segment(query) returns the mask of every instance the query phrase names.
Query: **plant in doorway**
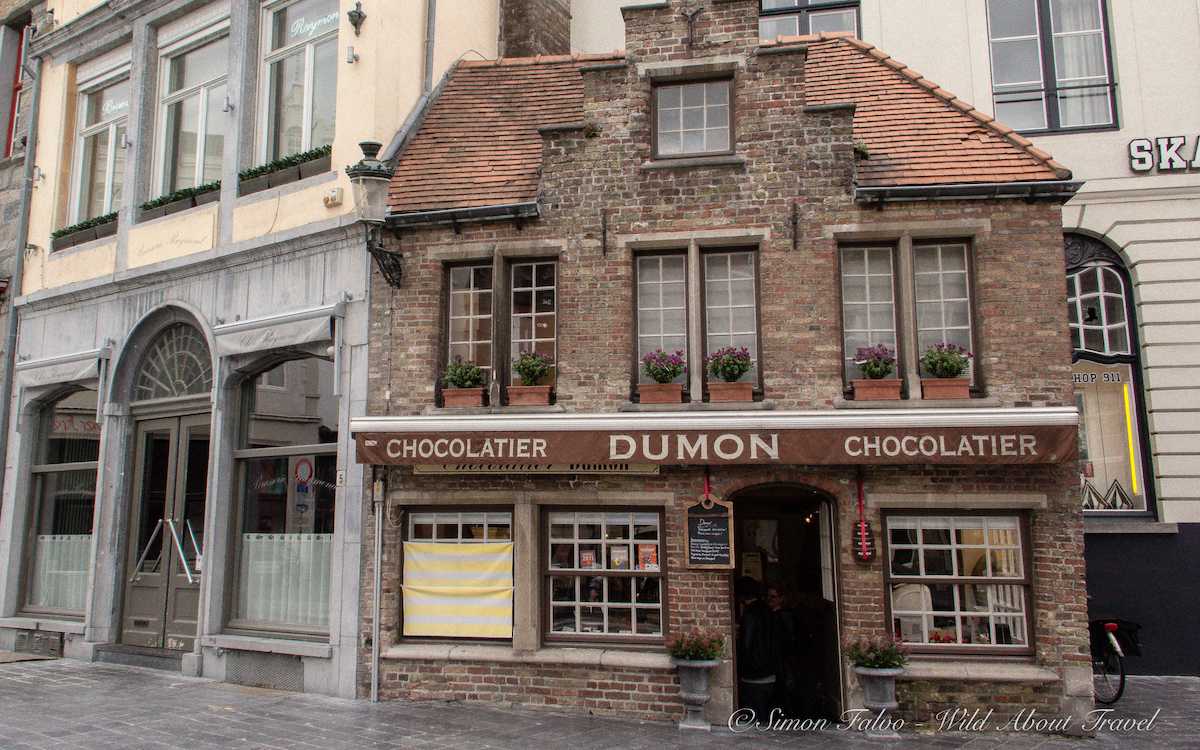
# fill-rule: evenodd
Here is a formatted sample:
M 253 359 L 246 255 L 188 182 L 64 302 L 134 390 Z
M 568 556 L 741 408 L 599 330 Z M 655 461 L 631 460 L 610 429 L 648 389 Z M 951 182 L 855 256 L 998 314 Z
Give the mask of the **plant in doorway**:
M 482 406 L 483 400 L 483 385 L 485 381 L 485 373 L 481 368 L 473 363 L 463 361 L 460 357 L 456 357 L 454 361 L 449 363 L 443 376 L 443 406 L 448 407 L 461 407 Z
M 900 400 L 901 382 L 899 378 L 890 378 L 896 366 L 895 352 L 885 344 L 878 344 L 870 347 L 861 347 L 857 349 L 854 363 L 865 377 L 861 379 L 854 379 L 852 383 L 855 400 Z
M 752 359 L 748 348 L 725 347 L 715 351 L 706 358 L 705 365 L 710 376 L 721 381 L 710 380 L 708 386 L 710 402 L 745 402 L 753 400 L 753 382 L 738 382 L 752 368 Z
M 639 384 L 639 399 L 641 403 L 678 403 L 682 401 L 682 384 L 672 382 L 686 372 L 686 360 L 683 351 L 677 350 L 671 354 L 659 349 L 642 356 L 642 371 L 655 382 Z
M 703 711 L 710 698 L 709 678 L 711 671 L 720 665 L 725 645 L 724 637 L 720 632 L 696 630 L 672 636 L 666 641 L 666 648 L 679 672 L 681 698 L 685 707 L 685 713 L 679 724 L 680 729 L 698 729 L 709 731 L 712 726 L 705 720 Z
M 962 376 L 967 372 L 973 355 L 963 347 L 953 344 L 939 343 L 931 346 L 922 354 L 920 362 L 924 373 L 931 377 L 922 377 L 922 397 L 927 400 L 948 399 L 970 399 L 969 379 Z
M 507 391 L 509 405 L 549 405 L 551 386 L 537 384 L 549 374 L 553 364 L 549 358 L 537 353 L 522 351 L 512 365 L 513 369 L 520 377 L 521 385 L 509 385 Z
M 895 682 L 897 677 L 904 673 L 908 658 L 908 652 L 904 647 L 887 638 L 862 639 L 845 644 L 845 652 L 863 689 L 863 705 L 868 709 L 881 715 L 881 719 L 886 719 L 885 714 L 898 708 Z M 888 721 L 879 721 L 880 726 L 890 726 Z M 895 735 L 892 731 L 888 736 Z

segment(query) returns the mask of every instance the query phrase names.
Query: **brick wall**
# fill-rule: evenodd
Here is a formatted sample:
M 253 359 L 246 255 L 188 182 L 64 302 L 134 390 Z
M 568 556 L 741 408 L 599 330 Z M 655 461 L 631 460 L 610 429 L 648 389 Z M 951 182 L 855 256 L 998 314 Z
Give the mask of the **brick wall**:
M 655 63 L 717 54 L 735 61 L 736 150 L 745 164 L 650 170 L 650 86 L 634 65 L 583 71 L 586 129 L 545 134 L 540 219 L 520 225 L 506 222 L 408 230 L 393 248 L 405 254 L 405 284 L 393 291 L 375 274 L 368 413 L 421 414 L 433 406 L 440 362 L 446 262 L 491 259 L 497 248 L 560 246 L 557 403 L 570 412 L 613 412 L 631 399 L 634 350 L 633 254 L 621 239 L 647 233 L 724 229 L 760 232 L 760 331 L 765 398 L 780 409 L 829 409 L 842 393 L 837 257 L 829 226 L 890 227 L 943 221 L 991 222 L 974 242 L 978 367 L 990 397 L 1005 406 L 1071 404 L 1059 208 L 1051 203 L 984 201 L 890 204 L 882 210 L 855 204 L 851 189 L 855 165 L 850 110 L 805 111 L 803 55 L 749 55 L 757 40 L 757 1 L 708 3 L 691 36 L 678 6 L 624 10 L 631 63 Z M 1049 506 L 1033 514 L 1036 661 L 1050 668 L 1086 663 L 1086 611 L 1082 578 L 1082 522 L 1070 471 L 1055 468 L 899 467 L 866 470 L 867 492 L 1038 492 L 1047 494 Z M 716 627 L 732 635 L 729 574 L 683 570 L 682 511 L 699 497 L 703 474 L 697 469 L 668 468 L 654 478 L 418 477 L 402 469 L 389 472 L 390 488 L 438 493 L 453 490 L 532 492 L 567 489 L 675 492 L 666 516 L 669 628 Z M 647 714 L 635 694 L 642 683 L 630 677 L 624 704 L 590 693 L 588 670 L 556 672 L 550 684 L 524 667 L 492 666 L 487 673 L 389 660 L 384 663 L 386 694 L 414 698 L 455 698 L 546 703 L 543 686 L 574 691 L 558 704 L 588 710 Z M 835 499 L 838 523 L 837 551 L 843 638 L 887 633 L 881 563 L 858 564 L 848 543 L 853 520 L 852 469 L 834 467 L 731 468 L 713 472 L 719 496 L 756 484 L 781 480 L 814 487 Z M 400 528 L 394 527 L 385 538 L 383 625 L 385 646 L 398 639 Z M 922 716 L 954 689 L 982 698 L 992 687 L 975 684 L 904 693 L 909 713 Z M 1051 701 L 1062 692 L 1055 686 L 1030 692 L 1013 687 L 1011 701 Z M 371 540 L 364 541 L 364 591 L 371 591 Z M 718 673 L 717 693 L 730 700 L 731 672 Z M 650 713 L 674 717 L 678 705 L 652 701 Z M 363 635 L 370 635 L 370 596 L 363 600 Z M 607 213 L 607 247 L 602 243 L 601 212 Z M 869 519 L 880 535 L 880 513 L 872 508 Z M 793 204 L 798 212 L 799 237 L 793 237 Z M 361 687 L 368 675 L 364 656 Z
M 571 49 L 570 26 L 571 13 L 569 0 L 500 0 L 500 37 L 499 52 L 501 57 L 524 57 L 540 55 L 559 55 L 569 53 Z

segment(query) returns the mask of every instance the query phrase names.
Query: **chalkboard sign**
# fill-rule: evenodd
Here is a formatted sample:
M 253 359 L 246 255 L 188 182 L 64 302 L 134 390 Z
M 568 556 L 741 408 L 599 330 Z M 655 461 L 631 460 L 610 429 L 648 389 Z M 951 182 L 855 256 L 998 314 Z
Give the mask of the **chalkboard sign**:
M 687 567 L 695 569 L 734 569 L 733 512 L 732 504 L 707 497 L 704 501 L 687 509 L 686 534 Z

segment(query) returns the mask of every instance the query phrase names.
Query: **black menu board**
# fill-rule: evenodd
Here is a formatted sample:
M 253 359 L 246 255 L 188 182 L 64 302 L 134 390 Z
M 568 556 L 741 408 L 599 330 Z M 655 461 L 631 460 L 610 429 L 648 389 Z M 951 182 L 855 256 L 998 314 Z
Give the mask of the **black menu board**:
M 687 557 L 687 567 L 701 569 L 734 569 L 733 514 L 732 504 L 710 498 L 687 509 L 686 527 L 687 541 L 686 547 Z

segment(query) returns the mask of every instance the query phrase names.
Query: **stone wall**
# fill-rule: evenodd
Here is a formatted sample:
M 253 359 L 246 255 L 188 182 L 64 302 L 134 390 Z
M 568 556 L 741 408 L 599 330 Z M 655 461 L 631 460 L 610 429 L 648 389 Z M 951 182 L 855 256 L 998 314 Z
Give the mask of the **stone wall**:
M 500 20 L 499 53 L 501 57 L 524 57 L 540 55 L 559 55 L 569 53 L 571 49 L 570 26 L 571 13 L 569 0 L 500 0 Z

